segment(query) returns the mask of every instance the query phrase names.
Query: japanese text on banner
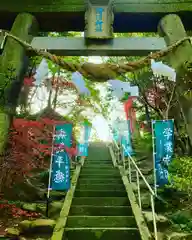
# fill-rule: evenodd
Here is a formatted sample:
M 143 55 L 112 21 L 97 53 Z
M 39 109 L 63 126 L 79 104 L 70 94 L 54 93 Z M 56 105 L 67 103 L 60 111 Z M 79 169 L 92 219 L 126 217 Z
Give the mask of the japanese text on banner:
M 68 154 L 66 152 L 62 151 L 63 152 L 59 152 L 53 156 L 52 175 L 52 181 L 51 188 L 54 190 L 68 190 L 70 187 L 70 162 Z
M 101 7 L 97 7 L 96 10 L 96 14 L 95 27 L 95 31 L 98 32 L 102 32 L 103 30 L 103 13 L 104 9 Z
M 122 126 L 124 123 L 125 128 L 123 130 L 122 128 L 121 139 L 121 143 L 123 147 L 124 150 L 123 151 L 124 156 L 126 157 L 130 155 L 133 155 L 133 152 L 131 140 L 131 133 L 130 124 L 130 120 L 125 120 L 127 121 L 122 122 Z
M 63 149 L 53 152 L 52 161 L 51 186 L 52 190 L 68 190 L 70 187 L 70 160 L 68 154 L 64 151 L 66 150 Z M 55 145 L 62 145 L 67 147 L 71 147 L 72 143 L 72 124 L 68 123 L 61 125 L 57 125 L 55 128 L 55 136 L 54 138 L 53 149 Z
M 55 134 L 54 142 L 55 146 L 56 144 L 59 145 L 63 145 L 67 147 L 71 147 L 72 143 L 72 124 L 68 123 L 67 123 L 63 125 L 57 125 L 55 128 L 56 136 Z
M 84 156 L 84 157 L 88 156 L 88 143 L 91 131 L 91 126 L 87 125 L 89 124 L 84 124 L 83 131 L 83 135 L 81 136 L 83 136 L 79 144 L 78 145 L 78 156 Z
M 173 156 L 174 144 L 174 121 L 172 120 L 163 120 L 161 121 L 154 121 L 152 122 L 153 126 L 154 136 L 153 142 L 154 140 L 154 155 L 156 178 L 156 182 L 158 186 L 161 186 L 168 183 L 168 167 L 171 161 Z

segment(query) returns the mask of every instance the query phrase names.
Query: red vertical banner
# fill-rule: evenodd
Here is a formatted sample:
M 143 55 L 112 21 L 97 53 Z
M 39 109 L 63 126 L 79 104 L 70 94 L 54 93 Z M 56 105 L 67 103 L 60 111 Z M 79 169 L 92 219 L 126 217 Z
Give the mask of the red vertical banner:
M 132 133 L 134 131 L 134 127 L 136 119 L 136 112 L 134 108 L 133 107 L 133 99 L 137 98 L 135 97 L 129 97 L 127 101 L 124 102 L 124 109 L 126 116 L 126 120 L 130 120 L 130 127 Z
M 133 132 L 135 128 L 136 118 L 136 112 L 134 108 L 132 108 L 131 111 L 131 118 L 130 122 L 131 126 L 130 127 L 132 132 Z
M 128 100 L 124 102 L 124 109 L 126 116 L 126 120 L 129 120 L 130 118 L 130 110 L 132 106 L 132 99 L 129 98 Z

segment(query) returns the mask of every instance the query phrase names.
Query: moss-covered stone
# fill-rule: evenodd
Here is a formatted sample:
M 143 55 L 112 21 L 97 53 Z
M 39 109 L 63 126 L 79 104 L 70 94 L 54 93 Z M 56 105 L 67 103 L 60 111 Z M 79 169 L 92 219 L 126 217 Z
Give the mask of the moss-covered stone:
M 3 52 L 1 56 L 0 69 L 0 87 L 1 91 L 0 106 L 0 154 L 3 154 L 5 149 L 9 132 L 10 122 L 11 124 L 11 118 L 15 112 L 20 92 L 23 84 L 23 80 L 25 72 L 27 67 L 26 50 L 21 44 L 14 40 L 8 37 L 5 42 Z M 30 42 L 32 39 L 32 35 L 37 33 L 37 25 L 34 16 L 28 13 L 22 13 L 17 16 L 11 29 L 11 34 L 15 35 L 25 41 Z M 3 184 L 7 184 L 6 177 L 7 179 L 6 172 L 1 177 L 0 185 L 3 189 Z M 3 164 L 4 158 L 1 158 L 1 164 Z
M 37 209 L 37 205 L 34 203 L 25 203 L 22 205 L 22 209 L 29 211 L 36 211 Z
M 9 236 L 19 236 L 20 234 L 20 230 L 16 228 L 7 228 L 6 231 L 6 235 Z
M 136 240 L 141 239 L 140 236 L 138 229 L 134 228 L 125 228 L 121 229 L 115 228 L 102 228 L 98 229 L 86 228 L 66 228 L 65 234 L 65 238 L 63 239 L 71 239 L 94 240 L 111 240 L 126 239 Z
M 134 217 L 132 216 L 69 216 L 67 220 L 67 227 L 93 227 L 98 228 L 117 227 L 136 227 L 136 222 Z
M 55 220 L 49 219 L 38 219 L 33 221 L 32 222 L 31 226 L 32 228 L 39 227 L 49 227 L 53 228 L 54 227 L 56 223 Z
M 191 240 L 192 238 L 192 234 L 185 233 L 181 233 L 173 232 L 175 233 L 171 233 L 168 237 L 168 240 Z
M 50 202 L 49 211 L 49 217 L 52 219 L 57 219 L 59 217 L 61 209 L 62 209 L 63 203 L 64 202 L 55 201 L 51 203 Z
M 46 209 L 46 204 L 44 203 L 39 203 L 37 204 L 36 205 L 36 211 L 41 213 L 41 214 L 45 215 Z
M 156 214 L 155 216 L 156 220 L 157 228 L 160 232 L 161 231 L 166 229 L 170 226 L 170 222 L 168 218 L 163 215 L 159 214 Z M 144 211 L 146 212 L 143 212 L 145 219 L 148 225 L 150 230 L 153 232 L 154 227 L 153 224 L 153 217 L 152 212 L 148 211 Z
M 20 222 L 19 227 L 21 230 L 23 234 L 28 233 L 38 233 L 36 232 L 43 233 L 51 233 L 56 223 L 54 220 L 50 219 L 37 219 L 32 221 L 26 220 Z
M 22 232 L 24 232 L 28 230 L 31 226 L 31 221 L 29 220 L 25 220 L 21 222 L 20 221 L 19 226 Z

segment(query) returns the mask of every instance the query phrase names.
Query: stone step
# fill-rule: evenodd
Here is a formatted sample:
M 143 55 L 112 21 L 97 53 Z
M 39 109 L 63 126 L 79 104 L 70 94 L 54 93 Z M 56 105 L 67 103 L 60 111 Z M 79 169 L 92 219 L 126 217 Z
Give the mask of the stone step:
M 106 169 L 102 168 L 92 168 L 88 169 L 82 169 L 81 174 L 115 174 L 120 175 L 119 171 L 117 169 L 111 168 Z
M 89 240 L 118 240 L 116 239 L 127 240 L 129 239 L 134 240 L 140 240 L 141 238 L 139 232 L 137 228 L 66 228 L 65 231 L 64 235 L 64 239 L 72 240 L 76 239 Z
M 127 195 L 126 191 L 124 190 L 115 190 L 117 191 L 111 190 L 76 190 L 74 196 L 77 197 L 126 197 Z
M 110 155 L 106 155 L 98 154 L 98 152 L 96 152 L 93 154 L 88 153 L 90 154 L 86 160 L 87 161 L 106 161 L 111 160 L 112 162 L 111 157 Z
M 79 179 L 93 179 L 97 178 L 101 179 L 99 178 L 103 179 L 106 178 L 104 179 L 110 178 L 114 178 L 121 179 L 121 177 L 119 173 L 115 173 L 113 174 L 80 174 Z
M 137 225 L 134 217 L 132 216 L 68 216 L 66 227 L 108 227 L 117 227 L 115 228 L 122 227 L 137 227 Z
M 131 216 L 133 215 L 132 210 L 130 206 L 97 206 L 81 205 L 77 205 L 73 206 L 72 204 L 69 215 L 73 215 L 94 216 Z
M 95 156 L 92 160 L 91 158 L 86 159 L 86 162 L 96 161 L 101 162 L 112 162 L 112 160 L 109 156 L 109 158 L 101 158 L 103 159 L 97 158 L 96 160 Z M 97 156 L 96 157 L 100 155 L 98 153 L 96 154 Z
M 85 164 L 86 165 L 101 165 L 99 164 L 104 165 L 108 165 L 113 166 L 113 164 L 111 160 L 100 160 L 102 161 L 98 160 L 88 160 L 90 161 L 86 161 Z
M 87 184 L 78 183 L 76 189 L 77 190 L 112 190 L 114 191 L 119 190 L 123 190 L 125 191 L 124 185 L 122 184 L 110 184 L 112 183 L 104 184 L 93 184 L 89 183 Z
M 106 164 L 100 164 L 102 163 L 98 164 L 85 164 L 87 163 L 84 164 L 82 169 L 102 169 L 100 168 L 105 169 L 118 169 L 113 167 L 115 166 L 112 165 Z
M 115 184 L 123 184 L 122 179 L 120 178 L 108 178 L 100 179 L 102 178 L 97 178 L 85 179 L 87 178 L 81 179 L 79 177 L 78 183 L 81 184 L 91 184 L 89 185 L 94 184 L 110 184 L 108 183 Z
M 107 169 L 105 170 L 111 169 L 115 169 L 113 165 L 105 164 L 85 164 L 82 169 L 82 170 L 87 169 Z
M 149 192 L 147 185 L 143 182 L 140 182 L 140 186 L 139 184 L 140 188 L 140 191 L 143 192 Z M 131 183 L 133 191 L 136 192 L 138 191 L 138 187 L 136 182 L 132 182 L 132 185 Z M 155 184 L 150 184 L 150 185 L 153 190 L 154 185 Z
M 94 197 L 74 197 L 72 203 L 73 207 L 75 205 L 81 205 L 98 206 L 130 206 L 130 203 L 127 197 L 98 197 L 97 199 Z

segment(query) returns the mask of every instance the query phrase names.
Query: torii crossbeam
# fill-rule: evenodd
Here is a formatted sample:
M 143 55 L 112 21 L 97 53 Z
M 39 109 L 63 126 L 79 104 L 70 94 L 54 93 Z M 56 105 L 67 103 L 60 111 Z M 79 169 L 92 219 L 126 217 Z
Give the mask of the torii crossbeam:
M 115 38 L 109 41 L 92 41 L 92 43 L 87 44 L 86 40 L 82 37 L 83 38 L 61 37 L 34 37 L 31 44 L 33 48 L 38 49 L 45 49 L 50 52 L 58 56 L 145 56 L 152 52 L 161 50 L 167 46 L 163 38 L 153 37 L 148 37 L 142 38 L 138 37 L 126 38 Z M 3 40 L 3 37 L 0 37 L 0 46 Z M 0 49 L 2 52 L 2 45 Z M 31 54 L 33 53 L 28 53 Z

